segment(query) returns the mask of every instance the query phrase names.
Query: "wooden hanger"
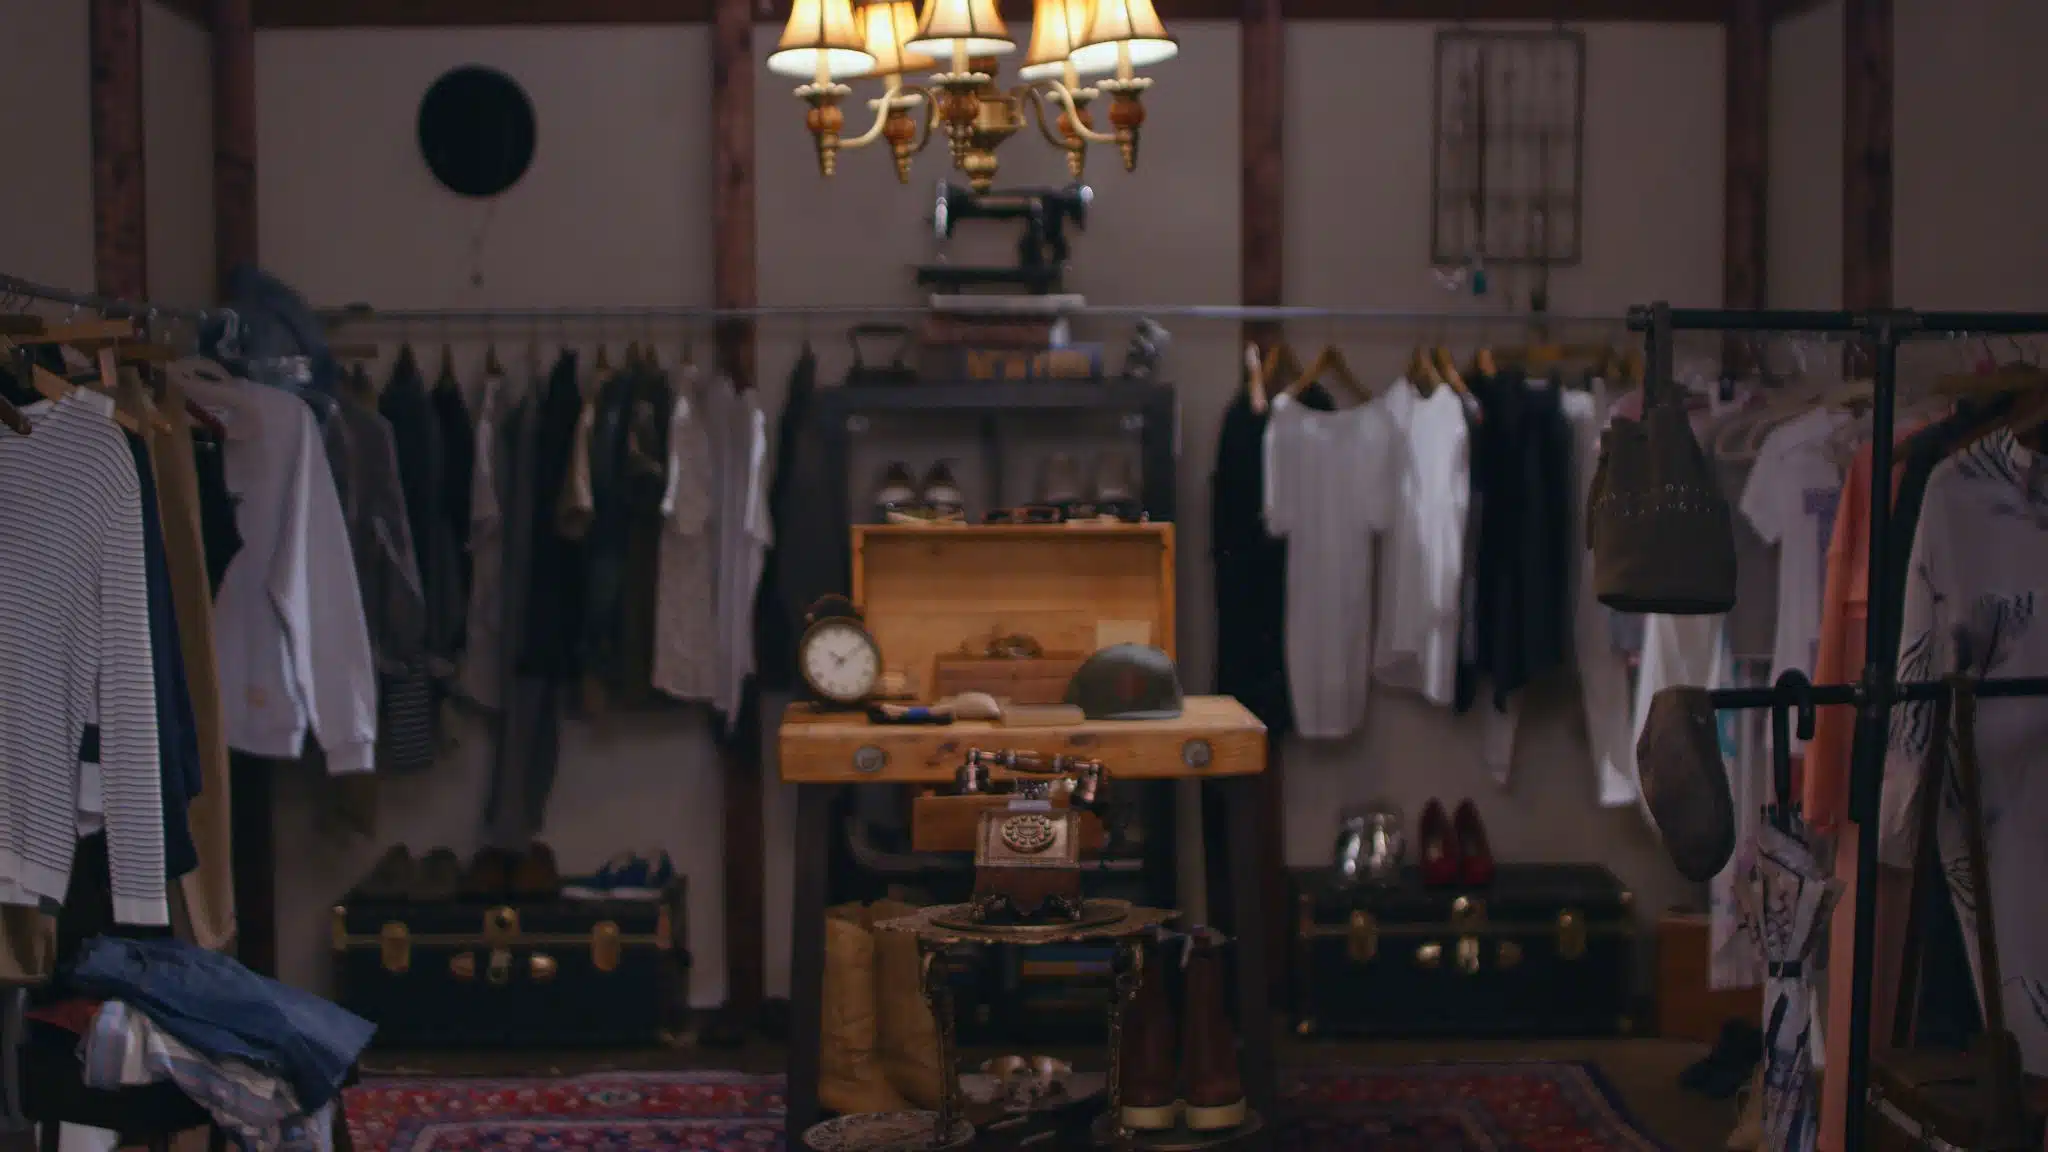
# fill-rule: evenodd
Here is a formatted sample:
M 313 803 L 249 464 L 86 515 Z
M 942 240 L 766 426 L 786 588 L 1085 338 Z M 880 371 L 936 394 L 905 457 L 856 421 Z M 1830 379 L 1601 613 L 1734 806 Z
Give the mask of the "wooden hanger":
M 1331 375 L 1360 401 L 1371 400 L 1371 392 L 1361 384 L 1346 362 L 1341 351 L 1334 345 L 1325 345 L 1311 361 L 1309 365 L 1287 388 L 1288 396 L 1297 396 L 1308 387 L 1322 379 L 1326 373 Z
M 1270 389 L 1277 384 L 1288 385 L 1302 374 L 1301 365 L 1290 346 L 1283 340 L 1274 342 L 1268 349 L 1263 367 L 1263 377 L 1266 388 Z
M 1268 398 L 1264 376 L 1264 369 L 1256 344 L 1248 341 L 1244 347 L 1244 386 L 1253 412 L 1263 414 L 1268 409 Z
M 612 371 L 608 351 L 608 347 L 601 342 L 598 347 L 594 368 L 597 375 L 602 376 L 609 375 Z
M 1424 396 L 1432 395 L 1435 390 L 1444 386 L 1443 378 L 1438 372 L 1425 347 L 1418 345 L 1413 350 L 1405 373 L 1411 384 Z
M 380 347 L 373 343 L 353 343 L 351 344 L 335 344 L 330 347 L 331 354 L 339 361 L 352 362 L 370 361 L 378 359 L 381 353 Z
M 16 342 L 29 345 L 50 344 L 88 345 L 100 342 L 115 342 L 134 339 L 135 327 L 131 321 L 101 319 L 59 324 L 42 323 L 35 332 L 16 337 Z
M 1462 396 L 1470 397 L 1471 393 L 1462 375 L 1457 369 L 1454 357 L 1447 346 L 1438 346 L 1435 350 L 1435 365 L 1442 381 Z
M 487 345 L 484 369 L 487 376 L 501 376 L 505 373 L 503 366 L 499 359 L 494 342 Z
M 1473 374 L 1479 376 L 1492 376 L 1496 374 L 1498 369 L 1492 348 L 1482 345 L 1475 351 L 1473 363 Z

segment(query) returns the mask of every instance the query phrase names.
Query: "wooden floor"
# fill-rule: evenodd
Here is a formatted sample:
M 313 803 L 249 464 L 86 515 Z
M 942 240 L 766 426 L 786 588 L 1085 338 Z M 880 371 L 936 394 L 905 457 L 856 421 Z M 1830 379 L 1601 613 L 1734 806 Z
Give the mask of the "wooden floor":
M 1522 1059 L 1589 1061 L 1601 1068 L 1645 1132 L 1678 1152 L 1719 1152 L 1736 1119 L 1733 1103 L 1709 1101 L 1678 1087 L 1679 1071 L 1705 1053 L 1705 1045 L 1649 1039 L 1370 1043 L 1298 1040 L 1289 1035 L 1278 1044 L 1281 1064 L 1382 1066 L 1444 1061 Z M 748 1072 L 780 1072 L 784 1066 L 781 1048 L 757 1041 L 738 1051 L 718 1051 L 695 1048 L 622 1052 L 386 1053 L 365 1058 L 364 1071 L 370 1074 L 451 1075 L 570 1075 L 591 1071 L 708 1068 Z

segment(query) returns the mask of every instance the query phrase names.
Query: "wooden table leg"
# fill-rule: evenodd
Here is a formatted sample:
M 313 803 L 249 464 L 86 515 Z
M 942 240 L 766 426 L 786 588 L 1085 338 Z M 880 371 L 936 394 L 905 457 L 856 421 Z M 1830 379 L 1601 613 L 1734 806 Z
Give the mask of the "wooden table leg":
M 1236 947 L 1237 997 L 1240 1037 L 1240 1074 L 1252 1105 L 1264 1115 L 1269 1129 L 1276 1120 L 1273 1110 L 1276 1092 L 1264 918 L 1267 913 L 1259 845 L 1264 818 L 1257 776 L 1240 776 L 1211 785 L 1223 789 L 1228 811 L 1228 861 Z
M 818 1120 L 824 956 L 824 914 L 828 897 L 831 824 L 830 814 L 839 788 L 833 785 L 798 784 L 792 907 L 789 1044 L 786 1095 L 787 1147 L 800 1148 L 803 1133 Z

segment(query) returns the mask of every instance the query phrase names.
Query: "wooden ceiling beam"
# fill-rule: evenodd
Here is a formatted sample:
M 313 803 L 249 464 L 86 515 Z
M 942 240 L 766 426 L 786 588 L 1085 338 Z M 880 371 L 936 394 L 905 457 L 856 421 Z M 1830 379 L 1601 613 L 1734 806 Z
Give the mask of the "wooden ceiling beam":
M 1770 21 L 1775 24 L 1820 8 L 1828 0 L 1770 0 Z
M 708 23 L 714 0 L 255 0 L 256 21 L 259 28 L 439 27 Z M 1727 14 L 1729 0 L 1283 0 L 1284 17 L 1291 20 L 1517 20 L 1585 22 L 1720 23 Z M 1240 20 L 1243 0 L 1160 0 L 1158 7 L 1165 20 Z M 1029 21 L 1031 0 L 1000 0 L 1006 19 Z M 779 20 L 787 8 L 787 0 L 771 0 L 762 19 Z M 1775 0 L 1781 5 L 1807 3 L 1812 0 Z

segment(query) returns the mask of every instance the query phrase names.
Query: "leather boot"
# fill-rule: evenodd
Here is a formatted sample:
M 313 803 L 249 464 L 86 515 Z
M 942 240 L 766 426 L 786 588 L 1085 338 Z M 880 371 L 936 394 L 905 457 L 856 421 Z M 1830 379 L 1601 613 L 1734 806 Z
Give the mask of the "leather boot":
M 915 937 L 907 932 L 873 932 L 875 962 L 878 1056 L 888 1084 L 918 1108 L 937 1109 L 947 1073 L 940 1063 L 938 1025 L 921 988 L 921 959 Z M 908 915 L 916 910 L 909 904 L 888 900 L 875 902 L 869 909 L 870 924 Z
M 859 904 L 828 909 L 825 919 L 825 956 L 822 1013 L 819 1100 L 822 1106 L 841 1115 L 908 1110 L 909 1103 L 890 1086 L 876 1057 L 875 964 L 874 942 Z
M 1179 1049 L 1176 1025 L 1167 984 L 1169 969 L 1180 951 L 1155 939 L 1144 944 L 1139 952 L 1138 986 L 1132 1000 L 1124 1006 L 1119 1047 L 1119 1101 L 1122 1127 L 1135 1131 L 1168 1131 L 1179 1123 L 1181 1103 L 1176 1090 L 1176 1065 Z
M 1211 929 L 1201 928 L 1193 930 L 1185 945 L 1182 1023 L 1185 1053 L 1182 1068 L 1186 1105 L 1185 1116 L 1188 1129 L 1202 1133 L 1233 1128 L 1245 1122 L 1248 1108 L 1240 1076 L 1235 1028 L 1227 1007 L 1225 947 L 1227 938 Z

